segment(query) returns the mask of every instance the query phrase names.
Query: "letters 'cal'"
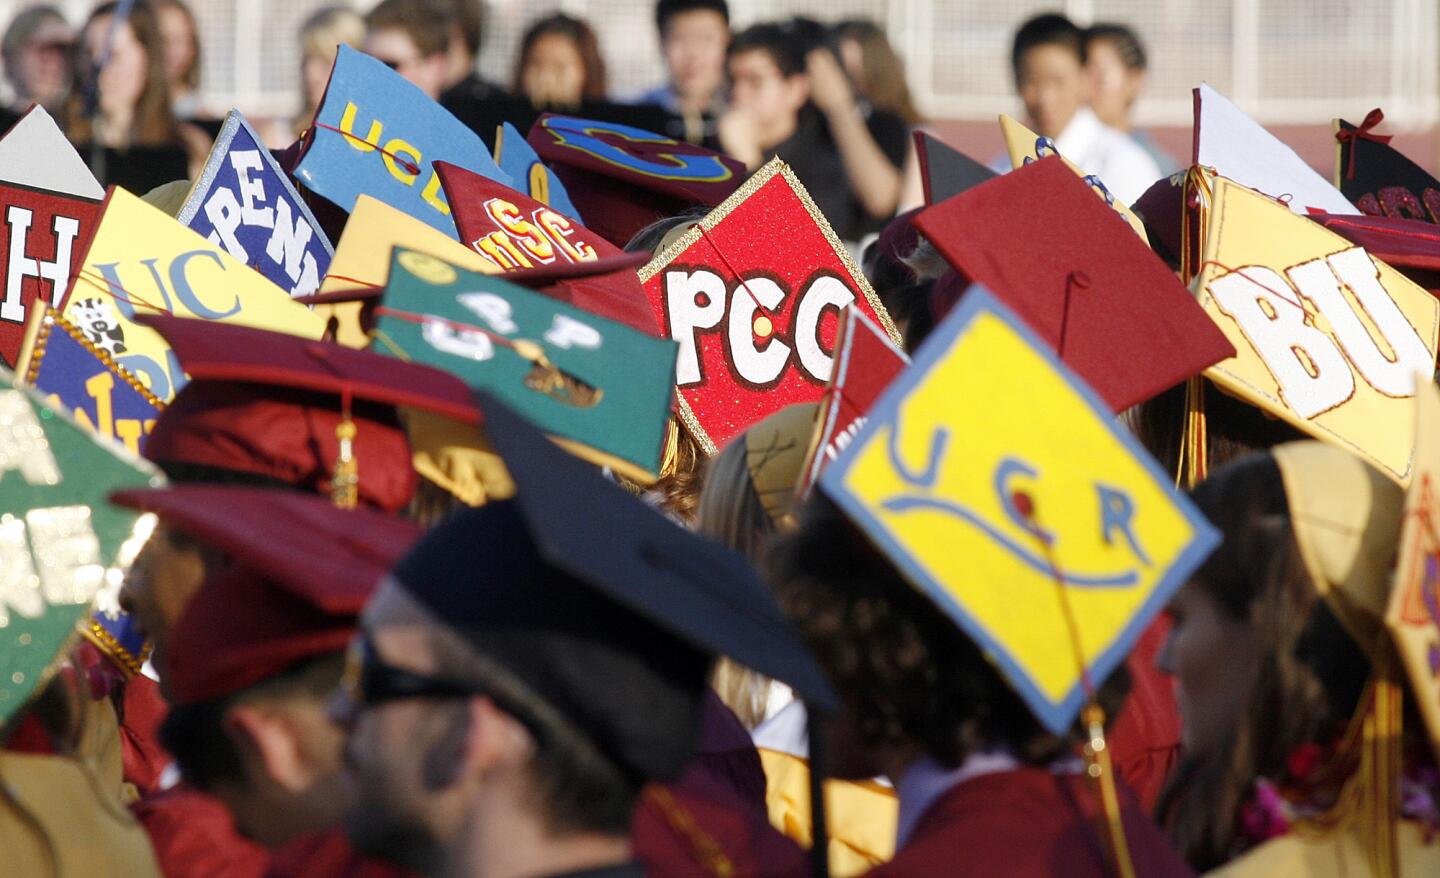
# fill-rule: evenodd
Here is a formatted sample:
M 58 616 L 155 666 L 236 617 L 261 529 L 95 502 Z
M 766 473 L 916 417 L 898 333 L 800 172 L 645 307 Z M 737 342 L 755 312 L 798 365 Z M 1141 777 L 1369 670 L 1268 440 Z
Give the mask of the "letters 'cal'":
M 1221 177 L 1215 180 L 1201 251 L 1201 269 L 1192 284 L 1199 302 L 1235 346 L 1236 356 L 1216 364 L 1204 373 L 1222 388 L 1309 434 L 1357 454 L 1401 483 L 1408 483 L 1411 467 L 1416 373 L 1433 374 L 1440 327 L 1440 301 L 1368 252 L 1248 188 Z

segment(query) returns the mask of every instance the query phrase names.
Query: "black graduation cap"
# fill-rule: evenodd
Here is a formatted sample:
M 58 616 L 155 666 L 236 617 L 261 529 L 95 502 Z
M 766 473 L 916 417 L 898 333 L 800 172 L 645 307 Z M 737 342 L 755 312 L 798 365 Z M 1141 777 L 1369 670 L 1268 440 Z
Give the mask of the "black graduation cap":
M 915 131 L 913 135 L 921 172 L 926 205 L 936 204 L 999 175 L 983 164 L 954 149 L 938 139 L 922 131 Z
M 1342 119 L 1336 119 L 1337 161 L 1336 182 L 1343 195 L 1365 213 L 1440 224 L 1440 183 L 1422 167 L 1391 146 L 1389 135 L 1376 134 L 1372 131 L 1383 119 L 1383 113 L 1378 109 L 1371 111 L 1358 127 Z
M 672 778 L 693 753 L 699 706 L 713 657 L 723 654 L 762 674 L 787 683 L 817 710 L 833 710 L 837 701 L 825 677 L 748 563 L 726 548 L 682 528 L 557 446 L 491 395 L 477 393 L 488 433 L 516 483 L 516 498 L 464 511 L 434 529 L 397 567 L 394 575 L 413 595 L 582 730 L 615 762 L 641 778 Z

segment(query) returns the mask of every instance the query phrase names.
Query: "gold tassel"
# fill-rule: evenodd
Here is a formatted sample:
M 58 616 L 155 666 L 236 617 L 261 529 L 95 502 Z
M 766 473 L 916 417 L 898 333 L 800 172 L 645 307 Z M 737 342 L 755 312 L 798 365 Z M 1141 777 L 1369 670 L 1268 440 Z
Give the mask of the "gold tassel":
M 339 452 L 334 465 L 331 482 L 331 498 L 335 506 L 344 509 L 354 509 L 358 504 L 358 485 L 359 481 L 358 464 L 353 452 L 353 442 L 357 433 L 357 427 L 350 414 L 347 399 L 343 418 L 336 428 L 336 435 L 339 445 Z
M 1104 732 L 1105 712 L 1097 703 L 1092 702 L 1083 709 L 1082 718 L 1087 730 L 1087 739 L 1084 750 L 1087 774 L 1097 787 L 1101 806 L 1102 832 L 1113 873 L 1119 878 L 1134 878 L 1134 870 L 1123 825 L 1114 779 L 1113 767 Z
M 1208 476 L 1208 440 L 1203 377 L 1197 375 L 1187 379 L 1184 421 L 1177 465 L 1176 481 L 1177 487 L 1189 490 Z

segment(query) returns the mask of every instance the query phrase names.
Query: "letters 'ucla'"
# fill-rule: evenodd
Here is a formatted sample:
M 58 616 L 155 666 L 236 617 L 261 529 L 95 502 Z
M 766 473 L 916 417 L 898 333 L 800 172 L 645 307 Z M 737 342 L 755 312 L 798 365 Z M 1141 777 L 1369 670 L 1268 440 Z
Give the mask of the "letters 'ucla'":
M 294 297 L 315 293 L 329 268 L 334 249 L 314 217 L 261 140 L 237 110 L 230 111 L 205 165 L 176 219 L 259 272 Z
M 871 410 L 868 424 L 821 478 L 821 486 L 915 585 L 987 653 L 1045 727 L 1057 733 L 1071 725 L 1086 699 L 1081 664 L 1097 686 L 1125 657 L 1142 630 L 1219 540 L 1217 534 L 1112 417 L 1098 396 L 1056 359 L 1048 347 L 990 293 L 976 289 L 966 296 Z M 1078 652 L 1066 615 L 1066 605 L 1078 631 Z
M 350 212 L 359 196 L 366 193 L 454 237 L 457 232 L 432 162 L 442 159 L 519 189 L 492 160 L 484 144 L 476 134 L 419 89 L 378 60 L 343 45 L 339 49 L 323 101 L 316 114 L 310 143 L 294 174 L 306 187 Z

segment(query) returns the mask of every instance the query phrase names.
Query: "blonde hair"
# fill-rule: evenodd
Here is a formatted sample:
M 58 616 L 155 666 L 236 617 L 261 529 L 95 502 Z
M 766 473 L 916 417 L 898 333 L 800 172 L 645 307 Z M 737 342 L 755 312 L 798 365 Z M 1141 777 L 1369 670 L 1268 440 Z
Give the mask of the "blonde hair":
M 853 40 L 861 50 L 862 81 L 856 84 L 872 107 L 895 114 L 911 127 L 921 122 L 921 117 L 914 105 L 905 74 L 904 65 L 883 31 L 875 23 L 865 20 L 851 20 L 838 26 L 837 33 L 839 40 Z
M 364 19 L 352 9 L 339 6 L 333 6 L 320 9 L 308 18 L 301 26 L 299 40 L 303 58 L 334 59 L 339 44 L 358 48 L 363 45 L 366 34 Z

